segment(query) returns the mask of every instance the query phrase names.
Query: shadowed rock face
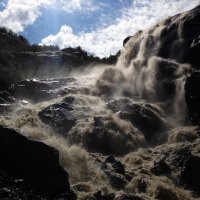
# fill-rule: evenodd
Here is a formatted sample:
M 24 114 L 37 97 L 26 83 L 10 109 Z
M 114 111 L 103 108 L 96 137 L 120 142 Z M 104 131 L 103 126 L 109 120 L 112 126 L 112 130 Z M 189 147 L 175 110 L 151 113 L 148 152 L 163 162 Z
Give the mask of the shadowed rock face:
M 198 72 L 196 72 L 191 75 L 191 76 L 187 78 L 185 86 L 185 94 L 190 120 L 194 125 L 200 125 L 200 103 L 199 105 L 200 99 L 200 73 Z
M 24 179 L 27 185 L 29 185 L 34 189 L 42 193 L 45 193 L 51 196 L 58 195 L 66 192 L 70 193 L 70 186 L 68 180 L 68 174 L 60 167 L 59 162 L 59 154 L 57 150 L 44 144 L 40 142 L 30 140 L 23 136 L 15 130 L 7 128 L 0 126 L 0 167 L 10 173 L 19 178 Z
M 200 184 L 199 186 L 200 175 L 199 171 L 200 165 L 200 157 L 191 155 L 191 156 L 188 157 L 183 167 L 183 169 L 180 176 L 180 184 L 185 187 L 190 189 L 200 194 Z

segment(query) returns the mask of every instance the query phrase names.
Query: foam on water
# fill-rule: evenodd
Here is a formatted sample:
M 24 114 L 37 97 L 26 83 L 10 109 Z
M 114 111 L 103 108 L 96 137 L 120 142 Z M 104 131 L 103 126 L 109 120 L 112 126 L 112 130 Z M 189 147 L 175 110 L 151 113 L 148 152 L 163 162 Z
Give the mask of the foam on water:
M 147 145 L 144 136 L 144 135 L 128 121 L 119 118 L 118 114 L 107 109 L 106 103 L 114 98 L 126 97 L 130 99 L 134 102 L 143 104 L 148 103 L 152 104 L 164 116 L 170 125 L 169 127 L 184 125 L 187 118 L 185 101 L 184 96 L 184 84 L 187 74 L 190 69 L 189 65 L 181 62 L 181 52 L 176 50 L 182 48 L 184 41 L 182 37 L 182 24 L 178 22 L 185 17 L 185 13 L 170 21 L 169 19 L 148 30 L 138 32 L 135 36 L 131 37 L 125 45 L 118 62 L 115 66 L 98 66 L 89 72 L 86 70 L 83 76 L 79 70 L 72 73 L 78 81 L 74 85 L 78 90 L 74 93 L 48 101 L 32 105 L 33 104 L 22 105 L 16 108 L 5 117 L 0 117 L 0 123 L 6 126 L 18 129 L 26 136 L 35 140 L 39 140 L 59 150 L 60 156 L 60 164 L 69 172 L 70 182 L 74 185 L 84 188 L 85 193 L 107 188 L 111 191 L 114 189 L 110 186 L 107 176 L 101 169 L 101 165 L 92 158 L 91 153 L 110 153 L 126 155 L 120 158 L 125 164 L 128 170 L 134 172 L 131 168 L 132 165 L 149 167 L 150 156 L 146 153 L 146 158 L 138 151 L 134 153 L 129 153 Z M 38 112 L 50 105 L 63 101 L 68 96 L 73 96 L 75 100 L 73 105 L 75 109 L 71 112 L 76 115 L 78 119 L 76 124 L 67 134 L 59 135 L 49 126 L 42 123 L 38 116 Z M 167 177 L 153 179 L 148 175 L 141 176 L 136 169 L 136 175 L 132 181 L 126 186 L 125 191 L 133 193 L 138 192 L 135 185 L 138 179 L 145 178 L 151 187 L 148 191 L 148 195 L 152 197 L 156 187 L 164 187 L 166 190 L 174 192 L 173 185 Z M 173 43 L 167 45 L 168 52 L 168 56 L 163 56 L 167 51 L 163 53 L 166 43 L 165 33 L 168 31 L 168 27 L 174 25 L 176 28 L 173 36 Z M 176 188 L 175 192 L 180 199 L 188 199 L 189 194 L 183 190 Z M 95 129 L 94 120 L 102 126 L 97 130 Z M 170 142 L 175 140 L 172 136 Z

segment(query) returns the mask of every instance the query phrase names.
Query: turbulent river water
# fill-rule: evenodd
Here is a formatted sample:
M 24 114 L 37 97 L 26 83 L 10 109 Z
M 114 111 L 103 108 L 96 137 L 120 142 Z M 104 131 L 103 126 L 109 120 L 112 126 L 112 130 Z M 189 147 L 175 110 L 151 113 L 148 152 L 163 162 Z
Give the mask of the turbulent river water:
M 173 137 L 182 129 L 189 132 L 194 127 L 184 127 L 187 123 L 187 114 L 184 91 L 185 78 L 191 69 L 189 64 L 181 63 L 182 56 L 180 50 L 185 42 L 182 36 L 182 21 L 187 12 L 164 21 L 149 30 L 140 31 L 128 40 L 115 66 L 96 66 L 92 68 L 87 67 L 82 71 L 77 71 L 70 74 L 64 74 L 62 78 L 39 79 L 23 80 L 12 85 L 8 90 L 8 102 L 1 104 L 1 113 L 0 124 L 17 129 L 29 138 L 41 141 L 59 150 L 61 165 L 68 171 L 71 185 L 78 191 L 80 196 L 98 190 L 106 192 L 117 191 L 124 191 L 134 193 L 138 192 L 136 181 L 144 178 L 150 186 L 148 190 L 148 195 L 153 197 L 153 192 L 158 185 L 167 185 L 168 189 L 174 187 L 171 179 L 166 177 L 158 178 L 147 173 L 140 173 L 140 170 L 147 170 L 160 150 L 168 145 L 174 145 Z M 102 164 L 108 155 L 113 155 L 126 166 L 126 174 L 120 178 L 126 182 L 122 188 L 113 185 L 111 179 L 112 169 L 107 166 L 106 170 L 102 168 Z M 176 189 L 177 195 L 183 199 L 189 198 L 190 194 L 181 189 Z M 169 43 L 166 36 L 170 27 L 174 27 L 173 40 Z M 155 150 L 154 155 L 151 150 L 154 146 Z M 134 176 L 134 180 L 128 178 Z

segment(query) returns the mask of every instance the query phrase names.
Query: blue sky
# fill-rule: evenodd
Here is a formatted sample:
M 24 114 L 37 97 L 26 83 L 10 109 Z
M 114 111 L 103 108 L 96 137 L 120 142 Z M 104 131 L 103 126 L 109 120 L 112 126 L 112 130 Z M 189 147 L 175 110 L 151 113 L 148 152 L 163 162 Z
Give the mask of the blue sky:
M 131 0 L 124 0 L 123 2 L 119 0 L 94 0 L 95 4 L 102 3 L 100 7 L 94 11 L 86 12 L 81 10 L 77 10 L 74 12 L 67 12 L 59 8 L 49 7 L 42 9 L 42 14 L 36 21 L 33 25 L 28 27 L 22 34 L 29 39 L 30 43 L 39 43 L 45 37 L 51 34 L 56 34 L 60 29 L 62 25 L 66 24 L 72 28 L 75 34 L 78 34 L 82 32 L 88 32 L 100 26 L 110 25 L 115 19 L 123 14 L 122 10 L 131 6 Z M 106 18 L 105 21 L 102 19 Z
M 1 26 L 5 26 L 24 36 L 32 43 L 37 43 L 49 45 L 57 45 L 61 48 L 82 46 L 81 47 L 90 53 L 101 57 L 108 56 L 115 53 L 122 48 L 123 41 L 127 36 L 132 35 L 139 30 L 147 28 L 165 18 L 192 8 L 199 4 L 200 4 L 200 0 L 0 0 L 0 22 Z

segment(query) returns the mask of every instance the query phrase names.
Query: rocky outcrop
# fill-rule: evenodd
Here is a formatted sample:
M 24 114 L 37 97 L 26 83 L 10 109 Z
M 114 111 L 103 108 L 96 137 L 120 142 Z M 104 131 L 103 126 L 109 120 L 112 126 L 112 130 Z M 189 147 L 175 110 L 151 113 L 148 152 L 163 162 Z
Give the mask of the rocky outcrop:
M 59 154 L 57 150 L 44 144 L 40 142 L 30 140 L 23 136 L 15 130 L 0 126 L 0 168 L 3 169 L 17 177 L 24 179 L 26 185 L 40 193 L 45 194 L 52 196 L 56 196 L 65 193 L 71 193 L 68 179 L 68 175 L 66 171 L 63 170 L 59 164 Z
M 185 88 L 185 96 L 188 110 L 190 121 L 195 125 L 200 125 L 200 103 L 199 105 L 200 99 L 200 73 L 198 72 L 196 72 L 192 74 L 186 79 Z
M 110 56 L 109 58 L 105 58 L 101 59 L 92 55 L 87 54 L 87 52 L 83 50 L 79 47 L 75 48 L 67 48 L 60 51 L 58 47 L 52 46 L 48 46 L 30 45 L 28 41 L 24 37 L 16 35 L 11 31 L 7 30 L 3 28 L 0 28 L 0 78 L 0 90 L 4 90 L 11 84 L 20 80 L 27 79 L 32 79 L 35 77 L 42 78 L 46 78 L 58 76 L 68 75 L 68 73 L 76 68 L 81 68 L 85 66 L 91 67 L 97 64 L 116 64 L 119 53 L 114 56 Z
M 169 165 L 163 160 L 157 160 L 159 161 L 155 161 L 154 164 L 153 168 L 151 169 L 152 173 L 159 176 L 160 175 L 168 175 L 171 171 L 171 169 Z
M 77 80 L 74 78 L 53 78 L 49 79 L 28 79 L 22 80 L 12 84 L 5 90 L 1 92 L 0 93 L 0 104 L 21 102 L 24 103 L 21 101 L 27 101 L 33 104 L 61 97 L 67 94 L 72 93 L 76 93 L 77 89 L 75 85 L 75 84 Z
M 165 139 L 164 138 L 164 134 L 162 139 L 162 136 L 161 138 L 159 133 L 164 132 L 169 126 L 169 125 L 164 119 L 164 114 L 160 108 L 159 107 L 152 104 L 139 103 L 135 103 L 131 100 L 127 98 L 118 98 L 120 99 L 115 99 L 108 102 L 107 104 L 107 108 L 118 114 L 118 116 L 122 119 L 127 120 L 129 121 L 143 133 L 147 142 L 152 143 L 160 142 L 159 140 Z
M 67 102 L 64 102 L 56 104 L 49 106 L 43 110 L 38 113 L 38 115 L 42 122 L 49 125 L 50 126 L 56 131 L 59 133 L 64 135 L 65 134 L 76 124 L 77 119 L 75 115 L 71 112 L 73 109 L 73 108 L 72 104 L 74 99 L 73 98 Z

